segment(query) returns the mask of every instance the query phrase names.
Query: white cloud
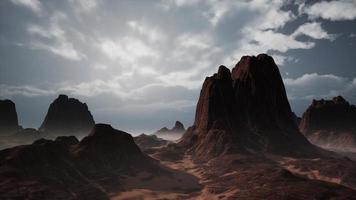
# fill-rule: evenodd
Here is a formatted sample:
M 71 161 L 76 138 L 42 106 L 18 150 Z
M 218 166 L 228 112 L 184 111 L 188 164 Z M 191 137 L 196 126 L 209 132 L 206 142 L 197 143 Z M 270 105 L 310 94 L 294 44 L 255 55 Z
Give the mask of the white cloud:
M 335 36 L 329 34 L 321 27 L 321 23 L 317 22 L 308 22 L 310 23 L 306 23 L 298 27 L 296 31 L 291 35 L 295 37 L 296 37 L 300 35 L 305 35 L 310 37 L 314 39 L 325 39 L 334 40 L 335 38 Z
M 38 0 L 11 0 L 11 2 L 17 5 L 26 7 L 27 8 L 38 14 L 40 14 L 41 10 L 41 2 Z
M 257 11 L 257 16 L 252 22 L 252 26 L 253 26 L 257 29 L 263 30 L 270 29 L 276 29 L 282 27 L 288 22 L 293 20 L 297 17 L 290 11 L 281 10 L 281 7 L 288 3 L 288 1 L 276 0 L 254 0 L 247 3 L 249 9 L 253 11 Z
M 10 85 L 0 84 L 0 96 L 3 97 L 10 97 L 15 95 L 19 95 L 31 97 L 38 96 L 45 96 L 53 94 L 55 94 L 54 91 L 45 89 L 41 89 L 36 87 L 27 85 L 17 86 Z
M 200 0 L 161 0 L 160 5 L 161 6 L 166 9 L 169 9 L 174 6 L 181 7 L 194 5 L 202 1 Z
M 273 58 L 275 62 L 278 66 L 284 66 L 286 62 L 297 62 L 298 60 L 291 56 L 286 56 L 279 54 L 275 54 L 271 55 Z
M 176 45 L 185 48 L 185 50 L 189 50 L 189 48 L 195 48 L 201 50 L 207 49 L 209 48 L 213 48 L 214 43 L 213 40 L 210 35 L 202 33 L 196 34 L 189 33 L 185 33 L 181 35 L 176 39 Z
M 134 37 L 127 36 L 125 37 L 114 40 L 110 39 L 102 39 L 98 44 L 99 47 L 104 54 L 111 59 L 120 62 L 123 66 L 130 65 L 126 67 L 134 67 L 135 64 L 138 64 L 139 59 L 149 59 L 150 61 L 155 60 L 159 57 L 159 53 L 139 39 Z
M 323 1 L 312 4 L 314 5 L 303 7 L 301 8 L 302 12 L 308 14 L 310 18 L 314 19 L 315 18 L 320 18 L 334 21 L 343 20 L 351 20 L 356 19 L 356 1 L 352 0 L 335 0 L 331 1 Z
M 287 35 L 269 30 L 265 31 L 258 31 L 246 33 L 250 35 L 252 43 L 251 46 L 247 46 L 247 48 L 256 48 L 256 50 L 260 49 L 260 51 L 264 52 L 270 50 L 275 50 L 281 52 L 285 52 L 289 50 L 290 49 L 308 49 L 313 48 L 315 44 L 311 42 L 304 42 L 296 40 L 293 36 L 294 35 Z M 256 41 L 257 45 L 252 44 Z
M 283 79 L 287 90 L 288 95 L 290 99 L 306 99 L 323 98 L 330 97 L 342 94 L 349 94 L 348 89 L 353 82 L 347 78 L 338 76 L 331 74 L 327 74 L 321 75 L 317 73 L 310 74 L 305 74 L 300 77 L 294 79 L 290 78 Z
M 47 44 L 40 42 L 32 42 L 30 43 L 32 48 L 35 49 L 39 49 L 46 50 L 53 53 L 53 54 L 58 55 L 64 58 L 72 60 L 80 60 L 86 57 L 84 55 L 80 53 L 76 50 L 74 49 L 73 44 L 65 41 L 62 41 L 56 44 Z
M 144 36 L 147 37 L 148 41 L 155 43 L 156 42 L 161 41 L 161 42 L 165 40 L 166 38 L 165 34 L 157 28 L 155 28 L 151 26 L 146 26 L 145 24 L 135 21 L 131 21 L 127 22 L 128 26 L 134 31 L 138 32 L 139 34 Z
M 46 50 L 56 55 L 58 55 L 64 58 L 72 60 L 81 60 L 87 56 L 80 52 L 74 47 L 73 42 L 69 42 L 66 36 L 66 31 L 60 26 L 59 22 L 68 18 L 64 13 L 56 12 L 51 17 L 50 21 L 50 25 L 47 27 L 42 26 L 33 24 L 29 24 L 27 27 L 27 31 L 32 37 L 30 44 L 31 49 L 37 49 Z

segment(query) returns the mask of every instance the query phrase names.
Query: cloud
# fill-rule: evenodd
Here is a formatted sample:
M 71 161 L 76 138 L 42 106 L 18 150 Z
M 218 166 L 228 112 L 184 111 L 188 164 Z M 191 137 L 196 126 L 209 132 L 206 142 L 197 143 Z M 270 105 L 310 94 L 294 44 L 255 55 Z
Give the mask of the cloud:
M 86 57 L 83 53 L 79 52 L 74 46 L 73 43 L 69 42 L 66 36 L 66 30 L 61 27 L 59 23 L 62 19 L 63 20 L 67 19 L 66 15 L 60 12 L 56 12 L 51 17 L 50 24 L 47 28 L 39 25 L 33 24 L 28 24 L 27 29 L 28 34 L 32 37 L 29 44 L 32 49 L 36 49 L 45 50 L 50 52 L 56 55 L 58 55 L 64 58 L 77 61 L 82 59 Z
M 55 93 L 54 91 L 45 89 L 41 89 L 37 87 L 27 85 L 17 86 L 2 84 L 0 84 L 0 96 L 3 97 L 9 97 L 17 95 L 27 96 L 28 97 L 43 96 L 47 96 Z
M 131 21 L 127 22 L 128 26 L 134 31 L 147 38 L 148 40 L 149 41 L 155 43 L 155 42 L 164 41 L 166 38 L 165 34 L 157 28 L 155 28 L 151 26 L 146 26 L 145 24 L 135 21 Z
M 209 48 L 213 48 L 213 40 L 210 35 L 202 33 L 197 34 L 187 33 L 183 33 L 182 35 L 178 36 L 178 38 L 176 40 L 176 45 L 183 47 L 185 50 L 189 50 L 189 48 L 195 48 L 200 50 L 204 50 Z
M 306 6 L 301 8 L 302 12 L 308 14 L 308 15 L 311 19 L 320 18 L 333 21 L 346 20 L 351 20 L 356 19 L 356 2 L 353 0 L 341 0 L 337 1 L 335 0 L 333 1 L 323 1 L 315 3 L 310 6 Z
M 96 8 L 98 5 L 98 4 L 97 0 L 71 0 L 69 1 L 73 3 L 77 3 L 77 5 L 85 12 L 89 12 Z
M 42 10 L 41 8 L 42 6 L 40 1 L 38 0 L 11 0 L 11 2 L 17 5 L 26 7 L 27 8 L 38 14 L 40 14 L 41 10 Z
M 309 74 L 305 74 L 300 77 L 294 79 L 290 78 L 283 79 L 287 90 L 288 96 L 291 100 L 298 99 L 312 99 L 325 98 L 343 94 L 350 96 L 350 88 L 353 84 L 353 81 L 347 78 L 338 76 L 331 74 L 325 74 L 321 75 L 317 73 L 313 73 Z
M 275 62 L 278 66 L 284 66 L 286 62 L 296 62 L 294 63 L 298 62 L 298 59 L 295 58 L 291 56 L 286 56 L 279 54 L 274 54 L 270 56 L 274 57 L 273 58 Z
M 116 60 L 121 63 L 122 66 L 133 67 L 137 64 L 140 59 L 145 59 L 154 60 L 159 58 L 159 53 L 154 49 L 149 46 L 141 40 L 137 38 L 129 36 L 125 36 L 125 37 L 114 40 L 110 39 L 102 39 L 98 44 L 99 47 L 104 55 L 113 60 Z
M 15 81 L 5 80 L 1 91 L 3 95 L 46 96 L 61 93 L 71 94 L 101 102 L 102 96 L 113 98 L 110 108 L 126 110 L 125 115 L 131 110 L 160 110 L 160 107 L 176 109 L 187 108 L 193 110 L 199 90 L 205 77 L 215 73 L 221 63 L 231 68 L 242 55 L 255 55 L 261 53 L 270 53 L 280 67 L 298 61 L 300 54 L 290 50 L 304 50 L 311 49 L 319 44 L 319 40 L 333 40 L 335 35 L 328 33 L 329 26 L 324 26 L 325 21 L 317 17 L 306 19 L 305 15 L 287 9 L 294 1 L 272 0 L 246 0 L 242 1 L 222 0 L 162 0 L 153 4 L 145 2 L 135 4 L 130 1 L 68 0 L 66 1 L 30 1 L 39 3 L 37 12 L 41 12 L 41 17 L 31 18 L 21 12 L 21 7 L 15 6 L 19 11 L 12 19 L 17 28 L 9 27 L 9 31 L 4 32 L 4 37 L 0 39 L 19 46 L 10 49 L 23 50 L 23 62 L 29 61 L 28 68 L 32 70 L 31 75 Z M 314 95 L 318 96 L 327 95 L 332 91 L 347 91 L 345 86 L 353 87 L 349 78 L 332 79 L 332 75 L 307 74 L 301 77 L 287 80 L 290 96 L 294 98 L 306 98 Z M 54 73 L 50 70 L 43 70 L 51 62 L 58 72 Z M 9 59 L 0 66 L 6 68 L 7 63 L 17 65 L 16 61 Z M 107 105 L 99 104 L 94 109 L 105 110 Z M 315 5 L 302 6 L 303 12 Z M 47 54 L 48 52 L 63 59 L 55 59 Z M 12 70 L 4 70 L 8 74 L 15 74 Z M 21 71 L 21 65 L 14 69 Z M 324 83 L 328 89 L 322 89 Z M 28 59 L 32 55 L 39 56 Z M 285 67 L 284 72 L 291 68 Z M 121 112 L 115 112 L 119 116 Z M 11 36 L 5 35 L 9 32 Z
M 335 38 L 335 36 L 329 34 L 321 27 L 321 23 L 319 22 L 308 22 L 298 27 L 292 35 L 294 37 L 296 37 L 300 35 L 305 35 L 310 37 L 314 39 L 323 39 L 334 40 Z

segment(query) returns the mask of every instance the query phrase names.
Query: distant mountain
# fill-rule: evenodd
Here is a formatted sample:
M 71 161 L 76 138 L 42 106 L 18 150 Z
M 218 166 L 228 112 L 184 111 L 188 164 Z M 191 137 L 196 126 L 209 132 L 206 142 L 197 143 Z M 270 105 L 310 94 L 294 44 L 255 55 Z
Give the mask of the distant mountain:
M 185 132 L 186 130 L 184 126 L 180 121 L 176 121 L 174 127 L 170 129 L 166 127 L 164 127 L 154 133 L 156 135 L 163 138 L 163 139 L 172 140 L 176 140 L 180 138 Z
M 291 110 L 279 70 L 272 57 L 265 54 L 261 54 L 257 56 L 243 56 L 230 73 L 229 69 L 224 66 L 220 66 L 217 73 L 212 76 L 206 78 L 203 84 L 196 110 L 196 114 L 194 125 L 188 129 L 179 145 L 183 146 L 199 158 L 204 159 L 222 154 L 241 152 L 266 152 L 284 155 L 310 155 L 317 154 L 318 149 L 310 143 L 299 131 L 296 123 L 295 116 Z
M 54 100 L 51 104 L 49 108 L 46 116 L 42 124 L 39 129 L 41 131 L 56 135 L 60 135 L 87 134 L 95 124 L 94 120 L 89 110 L 87 105 L 74 98 L 69 98 L 65 95 L 59 95 L 57 99 Z
M 143 154 L 134 141 L 130 134 L 114 129 L 109 125 L 101 124 L 96 124 L 90 134 L 79 142 L 75 136 L 63 136 L 53 140 L 40 139 L 29 145 L 18 146 L 0 151 L 0 199 L 109 199 L 109 193 L 113 191 L 117 192 L 121 190 L 126 186 L 121 183 L 124 176 L 138 173 L 142 171 L 154 173 L 158 173 L 162 171 L 157 161 Z
M 186 131 L 183 124 L 179 121 L 176 121 L 174 127 L 171 129 L 166 128 L 168 127 L 164 127 L 159 130 L 154 133 L 160 135 L 161 134 L 174 133 L 184 133 Z
M 304 113 L 301 121 L 300 128 L 301 131 L 311 142 L 325 147 L 338 149 L 343 150 L 352 149 L 356 150 L 356 107 L 348 102 L 341 96 L 337 96 L 330 100 L 314 100 Z
M 18 123 L 18 119 L 16 109 L 15 103 L 10 100 L 0 100 L 0 134 L 6 134 L 13 133 L 19 130 L 20 128 Z

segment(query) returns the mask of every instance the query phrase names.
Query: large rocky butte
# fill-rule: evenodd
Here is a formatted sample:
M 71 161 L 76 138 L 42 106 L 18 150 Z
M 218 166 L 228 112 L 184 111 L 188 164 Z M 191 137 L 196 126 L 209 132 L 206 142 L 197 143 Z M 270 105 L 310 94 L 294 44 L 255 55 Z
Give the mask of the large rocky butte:
M 51 104 L 49 108 L 46 116 L 42 124 L 39 129 L 41 131 L 53 134 L 66 135 L 83 134 L 87 134 L 95 124 L 94 120 L 89 110 L 87 105 L 74 98 L 69 98 L 65 95 L 59 95 L 57 99 L 54 100 Z
M 109 125 L 103 124 L 97 124 L 88 136 L 84 138 L 79 142 L 74 136 L 61 136 L 54 140 L 39 139 L 30 145 L 24 145 L 11 148 L 0 151 L 0 199 L 109 199 L 110 192 L 118 192 L 126 187 L 122 182 L 124 177 L 130 175 L 139 173 L 143 171 L 155 173 L 162 171 L 159 166 L 157 161 L 142 153 L 135 143 L 130 134 L 114 129 Z
M 307 109 L 304 113 L 300 125 L 300 129 L 303 134 L 312 142 L 319 145 L 332 148 L 356 148 L 356 107 L 348 102 L 341 96 L 337 96 L 330 100 L 313 100 L 311 105 Z
M 257 56 L 243 56 L 232 70 L 232 72 L 224 66 L 220 66 L 217 73 L 212 76 L 206 78 L 203 84 L 196 110 L 194 125 L 190 127 L 183 137 L 179 145 L 189 149 L 192 154 L 201 159 L 205 159 L 223 154 L 249 152 L 260 152 L 299 156 L 312 155 L 318 154 L 319 149 L 312 145 L 308 141 L 299 131 L 295 121 L 295 117 L 290 107 L 283 82 L 278 68 L 272 57 L 265 54 L 261 54 Z
M 12 133 L 17 131 L 18 129 L 19 131 L 18 119 L 15 104 L 10 100 L 0 100 L 0 134 L 7 133 Z

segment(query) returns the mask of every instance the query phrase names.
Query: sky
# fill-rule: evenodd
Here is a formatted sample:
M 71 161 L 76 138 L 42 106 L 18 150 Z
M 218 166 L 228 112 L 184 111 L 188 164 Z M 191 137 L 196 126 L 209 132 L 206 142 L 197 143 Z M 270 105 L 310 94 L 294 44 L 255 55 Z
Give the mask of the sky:
M 204 78 L 216 72 L 219 65 L 224 65 L 232 69 L 243 55 L 256 55 L 260 53 L 267 53 L 273 56 L 281 72 L 292 108 L 300 116 L 313 99 L 328 98 L 342 94 L 351 104 L 356 104 L 356 0 L 312 1 L 308 0 L 141 0 L 0 0 L 0 99 L 10 99 L 15 101 L 20 124 L 25 127 L 39 127 L 44 118 L 50 103 L 60 94 L 66 94 L 87 103 L 96 122 L 109 123 L 116 128 L 134 133 L 144 132 L 149 133 L 164 126 L 172 127 L 177 119 L 187 126 L 193 125 L 195 108 Z

